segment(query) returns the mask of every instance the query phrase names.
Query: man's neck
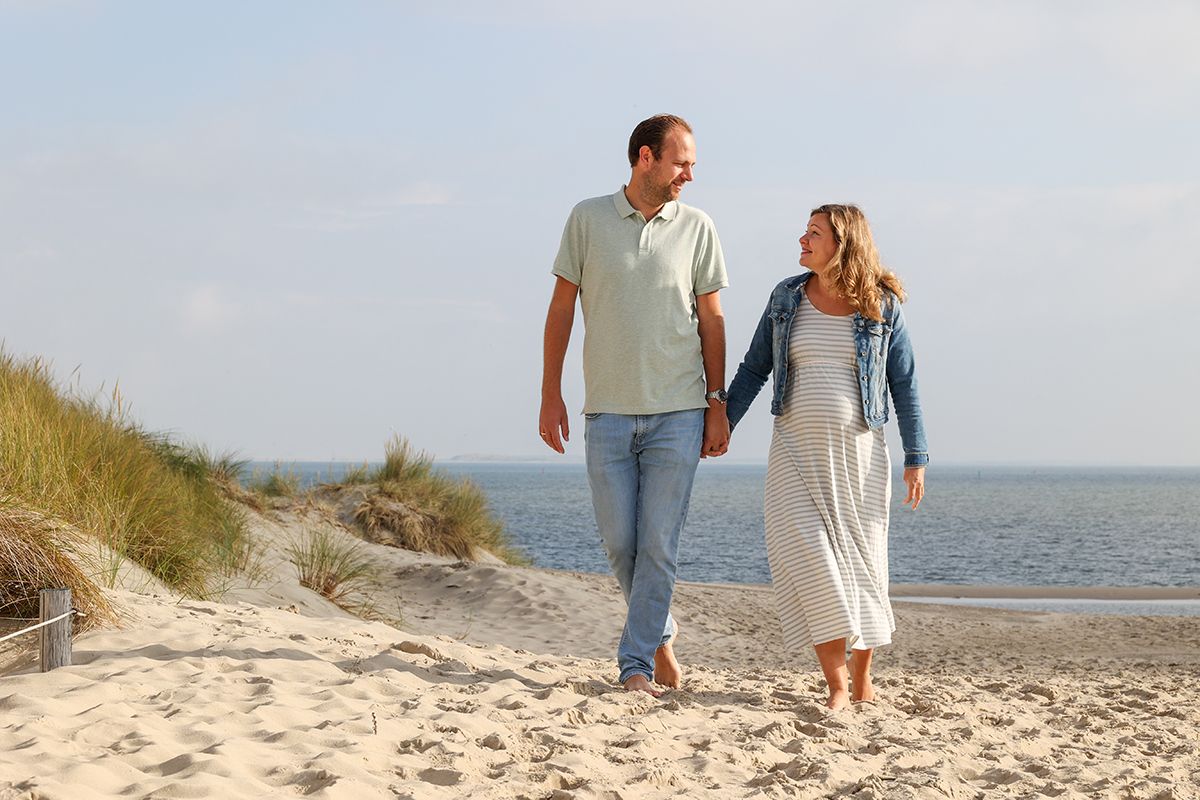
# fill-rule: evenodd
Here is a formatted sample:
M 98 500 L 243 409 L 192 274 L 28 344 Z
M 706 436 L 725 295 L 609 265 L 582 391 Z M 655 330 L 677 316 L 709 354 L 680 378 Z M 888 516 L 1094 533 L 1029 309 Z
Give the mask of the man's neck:
M 648 221 L 652 219 L 661 211 L 665 204 L 655 204 L 644 199 L 642 189 L 642 184 L 638 181 L 632 179 L 624 190 L 626 198 L 634 209 L 641 213 L 644 218 Z

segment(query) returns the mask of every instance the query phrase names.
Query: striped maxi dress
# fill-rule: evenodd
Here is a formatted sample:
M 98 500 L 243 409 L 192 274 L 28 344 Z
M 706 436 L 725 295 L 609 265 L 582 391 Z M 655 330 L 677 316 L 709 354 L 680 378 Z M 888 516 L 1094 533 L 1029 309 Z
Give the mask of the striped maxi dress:
M 828 316 L 815 308 L 805 295 L 798 306 L 789 339 L 788 385 L 781 414 L 775 418 L 765 492 L 765 521 L 767 553 L 786 646 L 795 651 L 845 637 L 849 648 L 867 649 L 890 643 L 895 624 L 888 596 L 887 537 L 891 488 L 889 456 L 883 429 L 869 430 L 864 419 L 855 356 L 853 316 Z

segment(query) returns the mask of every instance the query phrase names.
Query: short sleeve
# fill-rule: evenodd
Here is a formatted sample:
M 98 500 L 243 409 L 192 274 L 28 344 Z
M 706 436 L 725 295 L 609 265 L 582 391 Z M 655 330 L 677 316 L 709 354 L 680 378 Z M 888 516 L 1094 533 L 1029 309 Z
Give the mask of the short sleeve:
M 569 281 L 577 286 L 581 284 L 585 248 L 584 244 L 583 227 L 580 210 L 577 206 L 571 213 L 564 228 L 559 250 L 554 262 L 552 273 Z
M 693 294 L 698 296 L 710 293 L 729 286 L 722 249 L 712 220 L 705 219 L 697 247 L 693 271 Z

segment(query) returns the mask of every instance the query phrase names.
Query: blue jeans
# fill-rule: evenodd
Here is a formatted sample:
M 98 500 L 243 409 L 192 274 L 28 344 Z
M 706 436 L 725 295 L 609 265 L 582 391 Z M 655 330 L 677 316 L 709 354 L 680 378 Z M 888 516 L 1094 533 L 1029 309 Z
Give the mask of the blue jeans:
M 678 548 L 703 439 L 704 409 L 693 409 L 652 415 L 588 414 L 585 426 L 586 460 L 597 525 L 612 569 L 629 606 L 618 652 L 621 683 L 638 673 L 652 680 L 655 650 L 674 636 L 675 624 L 669 613 L 675 581 Z

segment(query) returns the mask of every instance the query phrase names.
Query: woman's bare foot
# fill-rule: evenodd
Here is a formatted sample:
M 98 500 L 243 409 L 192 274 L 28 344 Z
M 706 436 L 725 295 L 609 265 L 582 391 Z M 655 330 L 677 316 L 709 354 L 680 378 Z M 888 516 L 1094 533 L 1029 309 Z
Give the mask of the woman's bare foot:
M 642 691 L 654 697 L 661 697 L 662 692 L 655 689 L 648 679 L 644 676 L 640 674 L 635 674 L 625 681 L 624 686 L 625 690 L 630 692 L 637 691 Z
M 872 703 L 876 701 L 876 694 L 872 683 L 869 678 L 864 683 L 860 680 L 854 682 L 851 698 L 852 702 L 856 703 L 863 702 Z
M 681 687 L 682 669 L 673 652 L 674 635 L 668 642 L 658 648 L 655 653 L 655 663 L 653 675 L 655 683 L 671 688 L 677 689 Z
M 851 704 L 851 699 L 848 691 L 844 689 L 837 689 L 832 691 L 825 705 L 831 710 L 836 711 L 848 708 Z
M 849 668 L 852 691 L 851 698 L 853 702 L 874 702 L 876 697 L 870 673 L 871 664 L 873 656 L 873 649 L 854 650 L 850 661 Z

